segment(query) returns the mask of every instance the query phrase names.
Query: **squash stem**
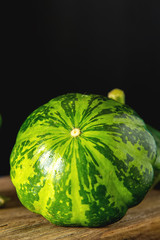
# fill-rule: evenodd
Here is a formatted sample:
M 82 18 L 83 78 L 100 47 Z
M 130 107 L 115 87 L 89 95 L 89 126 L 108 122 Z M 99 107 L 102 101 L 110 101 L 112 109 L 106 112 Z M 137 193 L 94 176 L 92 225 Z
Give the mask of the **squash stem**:
M 114 89 L 108 93 L 108 98 L 115 100 L 118 102 L 123 103 L 121 104 L 125 104 L 125 94 L 123 90 L 117 88 L 115 89 Z

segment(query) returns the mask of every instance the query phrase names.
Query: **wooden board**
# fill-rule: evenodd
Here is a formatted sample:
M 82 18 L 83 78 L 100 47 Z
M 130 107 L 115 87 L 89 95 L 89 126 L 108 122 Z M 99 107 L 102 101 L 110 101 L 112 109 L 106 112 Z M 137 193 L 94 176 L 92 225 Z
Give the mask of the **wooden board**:
M 58 239 L 75 240 L 79 239 L 96 240 L 102 239 L 104 240 L 108 239 L 121 240 L 121 239 L 126 240 L 136 239 L 141 240 L 145 239 L 160 240 L 160 190 L 151 190 L 141 204 L 131 209 L 129 209 L 125 217 L 118 222 L 102 228 L 68 227 L 58 227 L 50 223 L 41 216 L 37 214 L 31 212 L 23 207 L 20 203 L 18 199 L 14 188 L 8 176 L 0 178 L 0 194 L 10 197 L 11 200 L 7 203 L 5 207 L 0 209 L 0 239 L 5 240 L 16 240 L 23 239 L 27 240 L 31 239 L 58 240 Z

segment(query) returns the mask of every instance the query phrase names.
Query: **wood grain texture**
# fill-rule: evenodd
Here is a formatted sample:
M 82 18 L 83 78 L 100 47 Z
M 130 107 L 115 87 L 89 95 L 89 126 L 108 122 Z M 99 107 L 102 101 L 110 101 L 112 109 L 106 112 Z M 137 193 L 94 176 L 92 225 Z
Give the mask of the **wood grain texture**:
M 33 213 L 23 207 L 17 198 L 15 190 L 8 176 L 7 176 L 0 179 L 0 194 L 10 197 L 10 201 L 6 203 L 5 207 L 0 209 L 0 239 L 5 240 L 26 239 L 24 240 L 35 239 L 50 240 L 59 239 L 74 240 L 78 239 L 97 240 L 101 239 L 106 240 L 110 239 L 119 240 L 131 240 L 136 239 L 141 240 L 145 239 L 160 240 L 160 190 L 151 190 L 141 204 L 129 210 L 124 218 L 118 222 L 102 228 L 90 228 L 80 227 L 82 228 L 74 227 L 58 227 L 50 223 L 41 216 Z

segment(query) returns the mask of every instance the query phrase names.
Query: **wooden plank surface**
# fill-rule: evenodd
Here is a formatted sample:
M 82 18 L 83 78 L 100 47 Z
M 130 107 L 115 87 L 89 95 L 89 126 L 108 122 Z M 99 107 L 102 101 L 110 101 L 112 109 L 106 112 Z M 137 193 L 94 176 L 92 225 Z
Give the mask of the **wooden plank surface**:
M 131 240 L 136 239 L 141 240 L 145 239 L 160 240 L 160 190 L 151 190 L 141 204 L 131 209 L 129 209 L 125 217 L 118 222 L 102 228 L 68 227 L 58 227 L 50 223 L 41 216 L 37 214 L 31 212 L 22 206 L 17 198 L 15 190 L 8 176 L 0 178 L 0 194 L 10 197 L 10 201 L 6 205 L 6 206 L 0 209 L 0 240 L 17 240 L 21 239 L 30 240 L 28 239 L 51 240 L 57 239 L 75 240 L 79 239 L 96 240 L 102 239 L 104 240 L 108 239 L 121 240 Z

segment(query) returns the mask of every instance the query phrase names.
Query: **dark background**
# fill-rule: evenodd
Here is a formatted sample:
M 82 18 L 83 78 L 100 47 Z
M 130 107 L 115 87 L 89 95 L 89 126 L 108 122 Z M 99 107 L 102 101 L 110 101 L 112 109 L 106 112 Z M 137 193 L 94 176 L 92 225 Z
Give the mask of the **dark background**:
M 9 157 L 18 131 L 22 123 L 31 112 L 41 105 L 58 95 L 70 92 L 93 93 L 105 95 L 112 89 L 116 87 L 123 89 L 126 93 L 127 103 L 138 112 L 141 117 L 148 123 L 160 130 L 159 121 L 159 101 L 160 92 L 159 88 L 160 70 L 160 1 L 134 1 L 104 0 L 81 1 L 69 0 L 62 1 L 58 0 L 33 1 L 5 1 L 1 7 L 2 12 L 1 45 L 2 54 L 0 94 L 0 110 L 3 120 L 3 124 L 0 131 L 1 149 L 1 160 L 0 175 L 4 175 L 9 174 Z

